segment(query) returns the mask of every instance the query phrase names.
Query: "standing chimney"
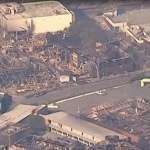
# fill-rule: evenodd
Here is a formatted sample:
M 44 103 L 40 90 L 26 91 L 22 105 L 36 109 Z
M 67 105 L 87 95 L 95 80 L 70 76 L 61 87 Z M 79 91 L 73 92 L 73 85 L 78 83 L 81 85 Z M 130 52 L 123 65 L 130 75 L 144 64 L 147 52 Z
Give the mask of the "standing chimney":
M 14 15 L 16 11 L 14 6 L 11 10 L 11 14 L 13 14 Z

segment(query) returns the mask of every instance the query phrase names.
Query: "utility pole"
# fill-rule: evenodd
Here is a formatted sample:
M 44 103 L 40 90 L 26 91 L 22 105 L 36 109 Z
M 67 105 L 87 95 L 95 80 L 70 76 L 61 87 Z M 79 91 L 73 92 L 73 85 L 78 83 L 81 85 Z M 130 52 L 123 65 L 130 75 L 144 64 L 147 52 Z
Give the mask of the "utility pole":
M 80 110 L 78 106 L 78 114 L 80 114 Z
M 16 42 L 18 39 L 17 34 L 17 30 L 16 33 Z
M 68 86 L 68 94 L 67 92 L 68 99 L 70 95 L 69 88 L 69 84 L 67 84 Z
M 69 89 L 68 90 L 68 98 L 70 96 Z

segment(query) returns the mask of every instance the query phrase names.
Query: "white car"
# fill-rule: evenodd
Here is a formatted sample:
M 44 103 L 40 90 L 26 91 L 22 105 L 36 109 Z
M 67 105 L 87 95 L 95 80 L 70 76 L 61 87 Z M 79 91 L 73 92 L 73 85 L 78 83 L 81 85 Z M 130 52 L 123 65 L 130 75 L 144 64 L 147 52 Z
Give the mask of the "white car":
M 106 91 L 107 90 L 101 90 L 97 92 L 96 93 L 96 94 L 104 96 L 107 94 Z

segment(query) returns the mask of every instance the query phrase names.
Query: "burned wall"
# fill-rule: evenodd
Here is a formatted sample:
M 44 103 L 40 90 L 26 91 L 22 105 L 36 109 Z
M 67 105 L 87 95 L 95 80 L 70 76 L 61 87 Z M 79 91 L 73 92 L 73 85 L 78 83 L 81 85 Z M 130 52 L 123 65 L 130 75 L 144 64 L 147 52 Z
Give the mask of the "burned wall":
M 116 74 L 120 73 L 129 72 L 133 71 L 133 60 L 130 58 L 120 58 L 118 59 L 104 62 L 100 64 L 100 74 L 103 76 L 107 76 L 111 74 Z

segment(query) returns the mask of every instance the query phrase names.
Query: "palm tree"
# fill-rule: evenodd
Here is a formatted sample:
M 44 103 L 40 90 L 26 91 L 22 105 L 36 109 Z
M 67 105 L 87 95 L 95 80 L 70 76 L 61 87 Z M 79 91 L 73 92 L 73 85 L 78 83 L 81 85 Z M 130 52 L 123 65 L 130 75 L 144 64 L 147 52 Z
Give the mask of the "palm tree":
M 141 39 L 145 37 L 144 32 L 144 28 L 141 28 L 140 26 L 139 30 L 136 35 L 137 35 L 138 39 Z

